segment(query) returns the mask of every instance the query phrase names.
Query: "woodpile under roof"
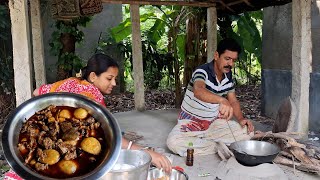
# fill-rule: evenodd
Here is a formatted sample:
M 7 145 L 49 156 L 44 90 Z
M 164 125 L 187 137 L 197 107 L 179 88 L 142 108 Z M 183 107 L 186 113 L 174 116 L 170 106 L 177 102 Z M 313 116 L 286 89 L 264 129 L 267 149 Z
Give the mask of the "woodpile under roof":
M 292 0 L 103 0 L 101 1 L 105 3 L 122 4 L 128 4 L 151 5 L 179 5 L 184 6 L 207 7 L 211 7 L 216 5 L 218 13 L 219 14 L 237 14 L 241 13 L 245 11 L 253 11 L 258 10 L 265 7 L 283 5 L 292 2 Z

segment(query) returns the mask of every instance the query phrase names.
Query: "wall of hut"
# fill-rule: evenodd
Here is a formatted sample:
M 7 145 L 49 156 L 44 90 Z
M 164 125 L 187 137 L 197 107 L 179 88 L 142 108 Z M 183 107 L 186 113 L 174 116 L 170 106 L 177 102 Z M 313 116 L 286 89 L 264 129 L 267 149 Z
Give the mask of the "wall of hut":
M 262 113 L 267 116 L 274 118 L 276 118 L 277 112 L 282 100 L 291 95 L 292 80 L 292 72 L 291 74 L 292 66 L 292 3 L 287 4 L 287 5 L 275 7 L 269 7 L 264 9 L 263 30 L 263 44 L 262 67 Z M 312 53 L 312 72 L 310 75 L 310 102 L 309 100 L 310 111 L 309 124 L 310 130 L 319 131 L 320 121 L 320 111 L 318 110 L 320 103 L 320 34 L 320 0 L 312 2 L 312 44 L 313 48 Z
M 76 46 L 76 54 L 80 56 L 85 62 L 94 54 L 98 45 L 100 35 L 104 40 L 107 34 L 107 29 L 118 25 L 122 20 L 122 5 L 118 4 L 105 4 L 101 13 L 94 15 L 92 20 L 87 27 L 82 29 L 85 35 L 84 41 L 80 46 Z M 54 25 L 54 21 L 49 15 L 46 19 L 47 23 L 44 26 L 44 48 L 45 54 L 46 72 L 47 82 L 51 83 L 56 81 L 56 67 L 57 57 L 51 56 L 49 52 L 50 52 L 50 48 L 49 43 L 51 36 L 51 34 L 54 30 L 53 23 Z M 119 61 L 120 68 L 120 72 L 123 72 L 123 63 L 121 63 L 122 59 L 121 53 L 119 52 L 118 48 L 115 47 L 107 50 L 107 54 Z M 119 92 L 120 85 L 115 87 L 115 92 Z M 119 80 L 124 78 L 119 77 Z M 120 73 L 119 76 L 124 75 Z

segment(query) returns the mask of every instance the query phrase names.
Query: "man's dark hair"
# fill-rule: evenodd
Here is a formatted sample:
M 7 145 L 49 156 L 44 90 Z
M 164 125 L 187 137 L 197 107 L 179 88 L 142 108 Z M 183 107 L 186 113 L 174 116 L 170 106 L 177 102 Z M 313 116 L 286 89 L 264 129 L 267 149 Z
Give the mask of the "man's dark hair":
M 219 56 L 225 52 L 227 50 L 231 51 L 238 52 L 239 55 L 241 51 L 241 48 L 239 44 L 233 39 L 229 38 L 227 38 L 222 40 L 221 40 L 218 45 L 217 50 L 217 51 L 219 55 Z

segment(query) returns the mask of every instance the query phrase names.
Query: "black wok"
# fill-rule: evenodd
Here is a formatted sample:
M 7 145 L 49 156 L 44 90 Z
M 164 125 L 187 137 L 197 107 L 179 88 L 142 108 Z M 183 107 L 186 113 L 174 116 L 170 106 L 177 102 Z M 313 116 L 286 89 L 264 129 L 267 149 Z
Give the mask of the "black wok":
M 235 142 L 230 145 L 230 148 L 238 162 L 246 166 L 255 166 L 264 163 L 271 163 L 276 156 L 277 156 L 280 151 L 280 149 L 277 145 L 262 141 L 246 140 L 248 141 L 241 141 Z

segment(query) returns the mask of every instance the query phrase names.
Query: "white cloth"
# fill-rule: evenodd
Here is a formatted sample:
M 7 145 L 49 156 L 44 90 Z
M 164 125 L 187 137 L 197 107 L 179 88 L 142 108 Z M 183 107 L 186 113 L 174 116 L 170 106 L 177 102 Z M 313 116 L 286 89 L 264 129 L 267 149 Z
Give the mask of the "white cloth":
M 224 119 L 220 119 L 214 120 L 207 130 L 203 131 L 196 131 L 182 132 L 180 131 L 181 125 L 183 125 L 191 122 L 191 120 L 185 119 L 183 120 L 179 120 L 176 126 L 172 130 L 169 134 L 167 140 L 167 145 L 169 149 L 173 152 L 182 156 L 186 156 L 187 149 L 190 142 L 193 143 L 194 153 L 196 155 L 202 155 L 215 154 L 217 151 L 217 142 L 222 142 L 228 145 L 235 141 L 233 136 L 228 125 L 228 122 L 234 135 L 237 141 L 244 140 L 250 140 L 254 133 L 247 134 L 247 127 L 242 128 L 240 124 L 234 120 L 227 121 Z

